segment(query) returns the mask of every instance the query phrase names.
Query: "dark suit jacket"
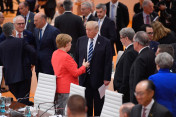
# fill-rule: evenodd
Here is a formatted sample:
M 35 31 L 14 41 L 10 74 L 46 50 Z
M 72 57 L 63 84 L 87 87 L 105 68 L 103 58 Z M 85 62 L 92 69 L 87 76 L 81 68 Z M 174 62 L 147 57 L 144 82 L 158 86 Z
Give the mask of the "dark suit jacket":
M 120 93 L 123 93 L 124 94 L 123 98 L 123 102 L 127 102 L 131 101 L 129 99 L 130 94 L 129 89 L 129 79 L 130 71 L 132 64 L 137 56 L 139 54 L 134 50 L 133 45 L 130 45 L 124 52 L 120 59 L 119 60 L 116 66 L 116 70 L 115 72 L 113 84 L 114 84 L 114 90 L 116 90 Z
M 28 53 L 29 56 L 32 64 L 34 65 L 36 60 L 35 59 L 35 49 L 33 48 L 24 41 L 26 40 L 16 38 L 9 36 L 11 37 L 9 37 L 1 43 L 0 44 L 0 64 L 4 66 L 4 73 L 5 81 L 7 85 L 19 82 L 25 80 L 26 78 L 24 74 L 24 70 L 25 66 L 23 63 L 24 56 L 23 55 L 24 53 Z
M 114 42 L 118 41 L 117 40 L 117 36 L 116 32 L 115 25 L 114 21 L 113 21 L 106 16 L 102 24 L 100 31 L 101 36 L 103 36 L 110 40 L 112 49 L 112 54 L 115 55 L 114 44 Z
M 120 2 L 119 3 L 117 8 L 116 21 L 116 26 L 117 40 L 115 41 L 116 45 L 116 49 L 117 51 L 122 50 L 123 50 L 123 46 L 120 41 L 120 36 L 119 31 L 123 28 L 128 26 L 129 22 L 129 14 L 127 6 L 123 4 Z M 106 14 L 109 18 L 110 16 L 109 17 L 110 13 L 109 15 L 110 7 L 110 3 L 109 1 L 106 5 L 107 10 Z
M 139 2 L 135 4 L 133 10 L 135 13 L 135 14 L 139 13 L 143 11 L 143 8 L 141 7 Z
M 59 29 L 60 29 L 61 33 L 65 33 L 70 35 L 72 38 L 72 46 L 70 51 L 68 51 L 74 55 L 75 51 L 76 43 L 77 43 L 77 39 L 82 36 L 86 35 L 85 28 L 83 25 L 83 23 L 81 17 L 78 16 L 73 14 L 74 13 L 69 12 L 65 12 L 65 13 L 57 17 L 56 17 L 54 26 Z
M 57 48 L 56 47 L 56 41 L 55 43 L 56 37 L 60 32 L 57 28 L 54 27 L 49 24 L 47 25 L 41 40 L 39 40 L 39 29 L 35 28 L 34 35 L 36 41 L 37 51 L 38 62 L 36 68 L 36 73 L 40 72 L 48 74 L 52 74 L 52 75 L 54 74 L 53 69 L 51 64 L 51 60 L 52 54 Z
M 91 84 L 90 82 L 92 88 L 97 89 L 103 84 L 104 84 L 104 80 L 110 81 L 111 79 L 112 61 L 111 45 L 109 40 L 101 36 L 98 36 L 97 40 L 93 53 L 92 58 L 90 64 L 90 73 L 91 71 L 90 80 Z M 82 64 L 84 57 L 87 62 L 87 51 L 88 37 L 86 36 L 84 36 L 78 39 L 75 59 L 78 65 L 79 68 L 80 66 L 81 68 Z M 79 77 L 79 83 L 81 86 L 85 86 L 86 81 L 86 72 Z
M 155 53 L 157 51 L 158 45 L 161 43 L 154 41 L 150 41 L 149 44 L 150 49 L 152 49 Z
M 87 21 L 98 21 L 98 18 L 94 16 L 91 14 L 88 19 Z M 83 16 L 83 21 L 84 21 L 85 16 Z M 83 23 L 84 23 L 85 22 L 83 22 Z
M 26 29 L 33 33 L 34 31 L 35 26 L 34 21 L 34 15 L 36 15 L 32 12 L 30 12 L 29 17 L 27 22 L 27 26 Z
M 128 26 L 129 22 L 129 14 L 127 6 L 123 4 L 120 2 L 119 2 L 117 10 L 116 19 L 117 32 L 118 32 L 123 28 Z M 109 1 L 106 5 L 107 10 L 106 14 L 109 18 L 110 16 L 109 15 L 110 7 L 110 3 Z
M 142 80 L 147 79 L 150 75 L 154 74 L 156 66 L 155 65 L 155 53 L 149 48 L 147 47 L 145 48 L 140 52 L 135 60 L 132 65 L 130 72 L 129 84 L 130 90 L 130 101 L 134 103 L 137 103 L 136 99 L 134 95 L 134 93 L 137 83 L 141 81 Z
M 168 109 L 161 105 L 156 102 L 153 103 L 155 104 L 153 104 L 148 116 L 149 117 L 172 117 L 172 114 L 170 113 Z M 131 112 L 130 117 L 141 117 L 142 106 L 138 104 L 139 105 L 135 105 L 132 109 Z
M 135 32 L 139 31 L 141 26 L 144 24 L 143 13 L 144 12 L 140 12 L 140 13 L 134 15 L 133 17 L 132 24 L 132 28 L 133 28 Z M 158 14 L 154 12 L 150 14 L 151 21 L 153 21 L 158 15 Z

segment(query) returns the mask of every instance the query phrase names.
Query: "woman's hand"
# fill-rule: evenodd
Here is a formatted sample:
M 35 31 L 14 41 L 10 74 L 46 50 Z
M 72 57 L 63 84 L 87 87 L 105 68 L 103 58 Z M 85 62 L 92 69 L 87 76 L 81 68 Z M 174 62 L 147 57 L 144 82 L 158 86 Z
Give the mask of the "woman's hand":
M 86 68 L 89 67 L 90 63 L 87 61 L 86 63 L 84 58 L 83 61 L 82 65 L 86 67 Z

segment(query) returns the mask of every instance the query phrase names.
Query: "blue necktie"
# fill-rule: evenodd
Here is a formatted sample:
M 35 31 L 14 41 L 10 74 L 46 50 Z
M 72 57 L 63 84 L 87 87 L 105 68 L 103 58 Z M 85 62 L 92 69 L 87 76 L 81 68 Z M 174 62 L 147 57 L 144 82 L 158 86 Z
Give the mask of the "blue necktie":
M 115 5 L 113 3 L 111 6 L 111 15 L 110 19 L 114 21 L 114 15 Z
M 42 36 L 42 29 L 39 29 L 39 39 L 41 42 Z
M 88 58 L 89 64 L 92 58 L 93 50 L 93 40 L 92 38 L 89 46 Z M 90 74 L 90 67 L 87 68 L 87 73 Z

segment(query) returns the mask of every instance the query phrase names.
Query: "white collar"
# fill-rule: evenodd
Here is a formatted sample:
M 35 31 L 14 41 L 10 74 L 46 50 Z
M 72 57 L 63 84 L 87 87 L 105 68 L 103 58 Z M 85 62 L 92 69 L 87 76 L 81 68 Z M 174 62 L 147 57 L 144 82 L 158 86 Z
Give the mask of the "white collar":
M 46 22 L 45 26 L 41 28 L 43 33 L 44 30 L 45 32 L 46 26 L 47 28 L 48 23 Z
M 151 100 L 151 101 L 146 107 L 142 106 L 142 108 L 147 108 L 145 109 L 150 110 L 151 109 L 153 104 L 154 104 L 154 99 Z
M 124 49 L 128 49 L 129 46 L 133 45 L 133 43 L 130 44 Z
M 91 14 L 90 12 L 87 16 L 88 17 L 85 17 L 86 19 L 87 21 L 90 16 Z
M 146 46 L 142 48 L 139 52 L 139 55 L 142 51 L 143 50 L 148 47 L 150 46 Z
M 119 2 L 117 1 L 115 4 L 114 2 L 115 7 L 118 7 Z M 114 3 L 111 2 L 110 2 L 110 6 Z

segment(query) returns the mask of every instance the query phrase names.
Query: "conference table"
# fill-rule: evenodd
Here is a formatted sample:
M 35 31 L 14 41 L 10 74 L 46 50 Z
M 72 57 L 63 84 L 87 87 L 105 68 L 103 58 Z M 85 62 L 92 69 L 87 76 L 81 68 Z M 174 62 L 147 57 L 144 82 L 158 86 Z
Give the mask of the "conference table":
M 24 114 L 22 112 L 18 112 L 18 109 L 23 108 L 27 105 L 20 103 L 16 101 L 13 101 L 9 107 L 11 110 L 11 112 L 9 114 L 5 113 L 0 113 L 0 116 L 4 115 L 8 117 L 24 117 Z M 38 110 L 38 114 L 34 117 L 48 117 L 52 115 L 46 112 L 45 114 L 44 111 Z M 33 117 L 32 114 L 31 117 Z

